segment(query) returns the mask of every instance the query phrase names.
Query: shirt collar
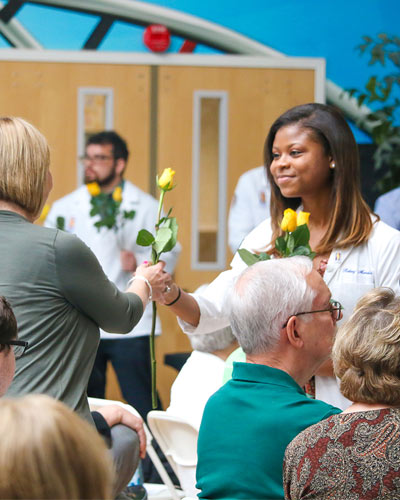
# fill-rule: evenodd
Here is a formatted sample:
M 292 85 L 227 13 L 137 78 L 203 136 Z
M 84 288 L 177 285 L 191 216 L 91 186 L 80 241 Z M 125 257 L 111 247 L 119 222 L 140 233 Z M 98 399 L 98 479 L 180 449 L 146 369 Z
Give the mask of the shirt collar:
M 232 379 L 236 381 L 256 382 L 271 385 L 275 385 L 291 389 L 305 395 L 305 393 L 297 383 L 289 374 L 282 370 L 265 365 L 242 362 L 233 362 L 233 368 Z

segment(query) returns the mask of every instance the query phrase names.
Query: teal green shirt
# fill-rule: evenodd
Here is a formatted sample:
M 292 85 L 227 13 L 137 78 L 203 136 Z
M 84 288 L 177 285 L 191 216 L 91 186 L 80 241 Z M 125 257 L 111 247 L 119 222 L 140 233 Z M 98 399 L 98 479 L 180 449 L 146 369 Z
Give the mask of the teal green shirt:
M 286 372 L 263 365 L 234 362 L 233 378 L 218 390 L 209 400 L 205 408 L 199 434 L 198 445 L 197 485 L 201 492 L 198 498 L 215 499 L 244 499 L 259 500 L 283 499 L 282 468 L 285 449 L 291 440 L 304 429 L 334 414 L 342 412 L 341 410 L 318 400 L 309 399 L 299 385 Z

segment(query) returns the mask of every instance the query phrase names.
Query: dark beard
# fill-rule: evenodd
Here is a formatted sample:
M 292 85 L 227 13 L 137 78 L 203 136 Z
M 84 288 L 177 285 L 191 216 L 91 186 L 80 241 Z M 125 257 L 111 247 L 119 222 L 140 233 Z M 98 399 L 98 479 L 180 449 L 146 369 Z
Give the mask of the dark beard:
M 97 182 L 100 188 L 101 187 L 107 186 L 110 183 L 115 179 L 117 175 L 114 167 L 113 171 L 107 177 L 102 180 L 97 179 L 93 180 L 88 179 L 85 175 L 84 182 L 86 184 L 93 182 Z

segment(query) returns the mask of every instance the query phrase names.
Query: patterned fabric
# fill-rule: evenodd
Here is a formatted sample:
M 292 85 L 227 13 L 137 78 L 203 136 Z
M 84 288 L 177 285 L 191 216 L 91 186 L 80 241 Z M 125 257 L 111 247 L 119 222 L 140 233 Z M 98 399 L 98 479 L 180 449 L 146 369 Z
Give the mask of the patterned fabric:
M 286 499 L 333 499 L 360 500 L 378 499 L 387 500 L 400 498 L 400 408 L 338 414 L 310 427 L 298 435 L 287 447 L 284 465 L 284 487 Z

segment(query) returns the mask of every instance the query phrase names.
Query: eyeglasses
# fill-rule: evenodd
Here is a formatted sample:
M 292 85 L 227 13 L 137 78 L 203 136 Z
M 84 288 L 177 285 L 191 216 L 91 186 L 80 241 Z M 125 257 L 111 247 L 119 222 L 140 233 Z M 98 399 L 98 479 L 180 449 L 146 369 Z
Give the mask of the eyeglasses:
M 332 320 L 335 322 L 340 321 L 343 308 L 343 307 L 339 302 L 334 300 L 330 300 L 330 308 L 319 310 L 310 311 L 297 313 L 290 316 L 285 323 L 282 328 L 285 328 L 290 318 L 294 316 L 324 312 L 330 312 L 332 317 Z
M 91 162 L 97 164 L 104 164 L 108 162 L 109 160 L 113 160 L 114 158 L 113 156 L 101 155 L 95 155 L 93 156 L 85 155 L 80 157 L 79 158 L 80 161 L 86 163 Z
M 16 359 L 20 359 L 25 352 L 25 351 L 28 347 L 29 343 L 27 341 L 17 340 L 10 340 L 10 341 L 3 343 L 6 345 L 13 346 L 13 350 L 15 358 Z

